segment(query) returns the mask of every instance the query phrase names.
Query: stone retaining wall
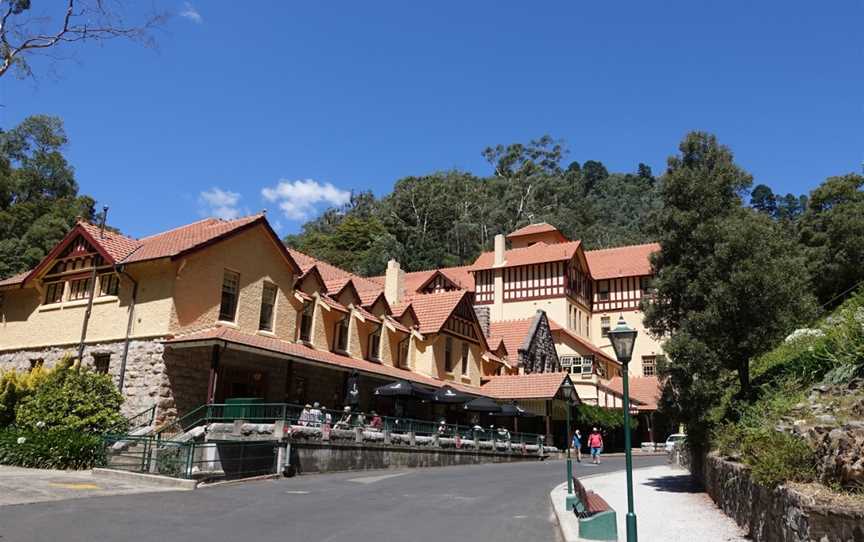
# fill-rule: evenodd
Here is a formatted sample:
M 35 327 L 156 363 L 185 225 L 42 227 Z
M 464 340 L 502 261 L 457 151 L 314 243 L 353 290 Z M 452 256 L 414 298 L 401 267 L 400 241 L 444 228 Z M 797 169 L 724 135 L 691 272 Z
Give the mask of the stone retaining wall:
M 123 391 L 125 399 L 122 409 L 123 415 L 130 416 L 136 414 L 156 404 L 159 410 L 170 407 L 173 402 L 167 380 L 164 356 L 164 345 L 154 340 L 132 340 L 129 345 Z M 62 358 L 77 355 L 77 345 L 71 346 L 21 350 L 0 353 L 0 372 L 12 369 L 20 371 L 28 371 L 34 361 L 41 360 L 44 367 L 49 368 L 55 366 Z M 123 340 L 85 345 L 83 360 L 84 366 L 94 367 L 94 354 L 110 355 L 108 371 L 116 385 L 118 382 L 124 344 Z
M 703 461 L 705 489 L 719 507 L 742 527 L 749 530 L 751 538 L 756 542 L 803 542 L 808 541 L 831 542 L 864 542 L 864 511 L 845 510 L 823 504 L 793 488 L 781 486 L 772 490 L 754 483 L 746 466 L 725 460 L 712 453 Z

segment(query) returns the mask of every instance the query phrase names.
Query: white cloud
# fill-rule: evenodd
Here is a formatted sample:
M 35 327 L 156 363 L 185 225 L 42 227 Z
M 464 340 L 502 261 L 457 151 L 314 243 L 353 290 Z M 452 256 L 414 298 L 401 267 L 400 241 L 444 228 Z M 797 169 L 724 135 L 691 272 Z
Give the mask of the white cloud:
M 343 205 L 349 202 L 351 194 L 349 191 L 339 189 L 330 183 L 320 183 L 312 179 L 303 180 L 280 180 L 275 187 L 265 187 L 261 192 L 265 200 L 278 204 L 286 217 L 292 220 L 305 220 L 311 217 L 319 204 L 324 204 L 336 206 Z
M 223 190 L 214 186 L 211 190 L 203 191 L 199 194 L 199 202 L 205 215 L 226 219 L 233 219 L 240 216 L 240 210 L 237 206 L 241 197 L 239 193 Z
M 189 1 L 183 3 L 183 9 L 179 12 L 179 16 L 188 19 L 200 25 L 203 21 L 201 14 L 197 10 Z

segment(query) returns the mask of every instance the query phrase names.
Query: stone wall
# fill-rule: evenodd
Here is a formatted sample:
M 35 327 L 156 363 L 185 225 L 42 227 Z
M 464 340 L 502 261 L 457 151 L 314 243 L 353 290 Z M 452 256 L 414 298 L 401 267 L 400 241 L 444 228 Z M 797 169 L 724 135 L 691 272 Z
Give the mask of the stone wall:
M 772 489 L 755 484 L 751 479 L 748 468 L 742 464 L 730 462 L 712 454 L 703 461 L 705 489 L 719 507 L 742 527 L 749 530 L 751 538 L 757 542 L 801 542 L 808 541 L 833 542 L 855 542 L 864 541 L 864 510 L 845 509 L 838 506 L 823 503 L 799 489 L 785 486 Z
M 169 406 L 170 398 L 165 362 L 163 358 L 164 346 L 155 340 L 132 340 L 129 345 L 123 391 L 126 399 L 122 408 L 123 415 L 130 416 L 136 414 L 156 404 L 158 410 Z M 12 369 L 22 371 L 27 370 L 40 359 L 45 367 L 53 367 L 66 356 L 76 356 L 78 346 L 68 346 L 16 351 L 0 353 L 0 372 Z M 83 365 L 94 368 L 94 355 L 110 355 L 108 371 L 115 383 L 119 383 L 119 377 L 124 341 L 109 342 L 84 345 Z
M 500 454 L 448 449 L 426 449 L 360 445 L 347 443 L 343 444 L 306 442 L 291 444 L 290 464 L 298 474 L 377 469 L 434 467 L 473 464 L 539 460 L 537 455 Z
M 552 336 L 546 313 L 539 309 L 528 333 L 528 338 L 533 336 L 530 346 L 527 350 L 520 349 L 518 353 L 519 366 L 524 368 L 526 374 L 535 373 L 554 372 L 560 370 L 560 364 L 553 336 Z

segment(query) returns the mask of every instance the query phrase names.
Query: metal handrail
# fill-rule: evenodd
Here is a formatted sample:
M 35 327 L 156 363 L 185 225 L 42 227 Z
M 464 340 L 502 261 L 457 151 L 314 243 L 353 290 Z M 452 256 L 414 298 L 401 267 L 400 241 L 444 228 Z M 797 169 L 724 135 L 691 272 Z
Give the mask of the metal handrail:
M 128 418 L 127 419 L 127 424 L 130 431 L 140 428 L 151 426 L 155 417 L 156 407 L 156 403 L 150 407 Z

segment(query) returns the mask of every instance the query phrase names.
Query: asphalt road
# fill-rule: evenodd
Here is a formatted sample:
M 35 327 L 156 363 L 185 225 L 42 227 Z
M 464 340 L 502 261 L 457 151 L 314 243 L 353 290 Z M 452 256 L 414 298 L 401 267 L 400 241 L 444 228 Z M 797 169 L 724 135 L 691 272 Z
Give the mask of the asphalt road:
M 98 497 L 0 507 L 0 542 L 54 542 L 129 541 L 180 542 L 194 541 L 289 542 L 489 541 L 504 542 L 553 541 L 558 538 L 549 502 L 549 491 L 564 480 L 564 461 L 552 461 L 401 470 L 355 472 L 303 476 L 287 479 L 258 481 L 189 491 Z M 573 463 L 579 476 L 623 469 L 623 458 L 607 458 L 600 466 Z M 634 457 L 635 468 L 665 463 L 665 457 Z

